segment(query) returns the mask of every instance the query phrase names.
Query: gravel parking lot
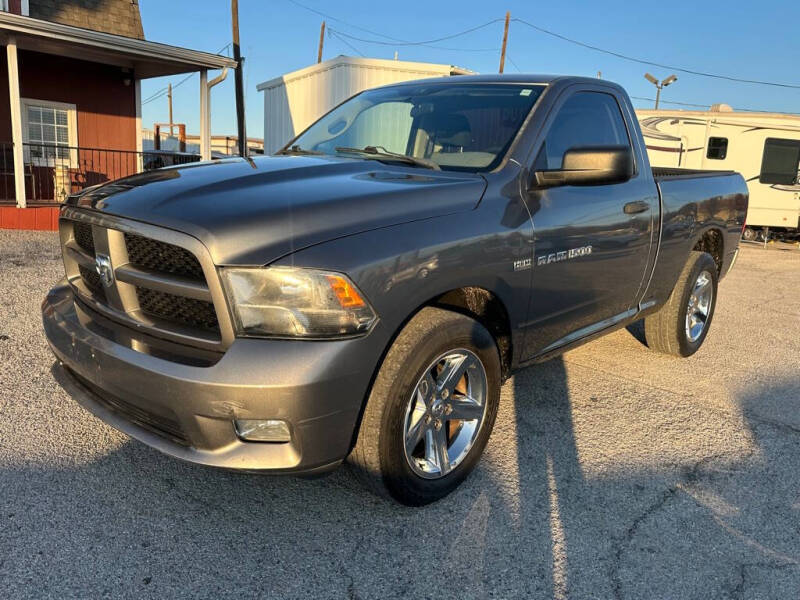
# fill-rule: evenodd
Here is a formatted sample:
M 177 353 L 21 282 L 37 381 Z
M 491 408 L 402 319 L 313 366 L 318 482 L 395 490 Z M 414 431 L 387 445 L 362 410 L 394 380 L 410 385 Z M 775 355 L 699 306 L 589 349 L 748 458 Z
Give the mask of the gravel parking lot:
M 733 273 L 722 283 L 714 324 L 703 348 L 693 359 L 679 360 L 654 354 L 624 330 L 521 373 L 504 386 L 499 418 L 482 463 L 466 484 L 446 500 L 422 509 L 403 508 L 368 495 L 346 468 L 316 480 L 243 475 L 185 464 L 164 456 L 116 432 L 85 412 L 56 385 L 49 371 L 54 362 L 41 332 L 39 306 L 47 287 L 63 274 L 55 233 L 0 231 L 0 596 L 10 598 L 120 597 L 420 598 L 799 598 L 800 586 L 800 251 L 746 246 Z

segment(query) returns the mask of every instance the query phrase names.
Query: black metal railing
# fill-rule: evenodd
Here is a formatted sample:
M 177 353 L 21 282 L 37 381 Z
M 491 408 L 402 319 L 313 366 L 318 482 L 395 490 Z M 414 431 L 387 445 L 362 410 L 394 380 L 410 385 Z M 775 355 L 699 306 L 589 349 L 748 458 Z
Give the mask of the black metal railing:
M 201 156 L 194 154 L 151 150 L 142 152 L 125 150 L 115 150 L 47 144 L 23 143 L 23 157 L 26 197 L 28 204 L 45 204 L 62 202 L 70 195 L 88 187 L 148 170 L 199 161 Z M 13 142 L 0 142 L 0 202 L 15 202 L 15 180 Z

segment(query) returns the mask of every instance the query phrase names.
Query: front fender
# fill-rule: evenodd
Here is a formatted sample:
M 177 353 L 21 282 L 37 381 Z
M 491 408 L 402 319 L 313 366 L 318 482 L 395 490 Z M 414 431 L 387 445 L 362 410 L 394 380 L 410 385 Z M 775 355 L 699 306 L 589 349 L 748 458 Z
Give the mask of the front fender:
M 515 339 L 519 324 L 525 320 L 531 281 L 531 269 L 514 270 L 514 262 L 532 258 L 530 217 L 521 220 L 514 228 L 498 226 L 499 221 L 492 222 L 489 216 L 497 212 L 507 213 L 507 206 L 498 212 L 484 202 L 480 208 L 468 212 L 432 218 L 352 235 L 307 248 L 273 263 L 279 265 L 326 269 L 345 273 L 350 277 L 376 310 L 379 320 L 370 336 L 379 336 L 386 349 L 404 324 L 422 307 L 449 291 L 465 287 L 479 287 L 491 291 L 503 302 L 509 317 L 514 347 L 521 347 Z

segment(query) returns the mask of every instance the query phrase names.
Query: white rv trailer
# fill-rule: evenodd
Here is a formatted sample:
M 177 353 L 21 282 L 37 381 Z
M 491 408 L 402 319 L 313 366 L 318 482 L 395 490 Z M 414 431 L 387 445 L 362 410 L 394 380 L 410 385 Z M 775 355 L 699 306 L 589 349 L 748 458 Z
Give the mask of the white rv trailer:
M 741 173 L 747 182 L 750 196 L 745 239 L 775 235 L 794 238 L 800 236 L 800 186 L 798 179 L 800 168 L 800 116 L 772 113 L 735 112 L 726 104 L 716 104 L 708 111 L 655 110 L 636 110 L 652 166 L 692 169 L 733 170 Z

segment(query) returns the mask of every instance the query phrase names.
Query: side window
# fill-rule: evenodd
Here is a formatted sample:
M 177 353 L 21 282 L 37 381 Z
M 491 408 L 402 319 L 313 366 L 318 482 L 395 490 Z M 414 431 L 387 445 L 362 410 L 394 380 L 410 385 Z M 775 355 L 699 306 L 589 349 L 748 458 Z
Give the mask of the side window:
M 708 139 L 707 152 L 707 159 L 723 160 L 727 157 L 728 140 L 727 138 L 717 137 L 711 137 Z
M 767 184 L 794 185 L 797 181 L 800 159 L 800 140 L 796 140 L 773 138 L 767 138 L 765 143 L 759 182 Z
M 564 153 L 569 149 L 577 147 L 618 145 L 631 146 L 624 120 L 617 102 L 612 95 L 600 92 L 577 92 L 561 106 L 548 132 L 544 143 L 535 162 L 535 168 L 543 170 L 561 169 Z

